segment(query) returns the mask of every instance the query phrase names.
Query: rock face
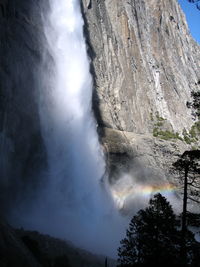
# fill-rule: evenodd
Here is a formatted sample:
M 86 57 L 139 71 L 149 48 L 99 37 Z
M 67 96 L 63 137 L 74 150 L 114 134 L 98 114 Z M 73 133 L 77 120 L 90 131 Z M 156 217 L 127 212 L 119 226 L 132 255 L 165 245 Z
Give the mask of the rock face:
M 7 224 L 1 221 L 0 222 L 0 265 L 3 267 L 10 266 L 10 267 L 14 266 L 19 267 L 41 267 L 41 266 L 37 261 L 32 254 L 25 245 L 20 238 L 16 233 L 14 229 L 13 229 Z
M 188 134 L 194 121 L 191 115 L 191 110 L 186 107 L 186 102 L 190 100 L 191 91 L 200 89 L 200 76 L 198 71 L 200 56 L 199 47 L 191 37 L 182 11 L 176 0 L 152 0 L 146 1 L 128 0 L 124 1 L 116 0 L 107 0 L 91 1 L 83 0 L 82 8 L 86 25 L 85 29 L 88 46 L 88 51 L 92 61 L 91 69 L 95 82 L 94 105 L 98 120 L 103 143 L 107 150 L 108 160 L 111 170 L 116 170 L 111 175 L 117 175 L 118 171 L 133 167 L 133 158 L 139 160 L 140 164 L 155 171 L 167 175 L 169 166 L 165 166 L 167 161 L 171 165 L 173 155 L 179 154 L 189 146 L 185 141 Z M 167 158 L 172 158 L 169 162 Z M 181 137 L 185 140 L 180 141 Z
M 25 194 L 30 194 L 30 188 L 34 188 L 38 183 L 41 176 L 41 169 L 46 163 L 46 157 L 43 143 L 41 135 L 38 105 L 38 90 L 37 69 L 42 57 L 41 17 L 42 1 L 35 3 L 38 1 L 14 1 L 0 0 L 0 53 L 1 60 L 0 69 L 0 202 L 2 214 L 8 211 L 8 207 L 5 211 L 4 206 L 14 205 L 20 198 L 24 200 Z
M 101 267 L 105 266 L 105 257 L 93 254 L 81 249 L 74 247 L 71 243 L 51 237 L 47 235 L 43 235 L 35 231 L 26 231 L 22 229 L 14 229 L 6 223 L 0 220 L 0 267 L 43 267 L 41 266 L 49 267 L 63 266 L 64 267 L 93 267 L 91 266 Z M 116 266 L 116 262 L 111 259 L 107 259 L 109 266 Z

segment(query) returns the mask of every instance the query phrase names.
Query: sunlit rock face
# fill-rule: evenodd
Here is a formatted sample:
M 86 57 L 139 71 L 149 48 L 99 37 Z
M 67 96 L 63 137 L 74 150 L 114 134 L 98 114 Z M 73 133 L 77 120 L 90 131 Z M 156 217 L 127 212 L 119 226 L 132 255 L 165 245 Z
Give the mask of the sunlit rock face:
M 199 67 L 198 63 L 200 58 L 199 47 L 191 37 L 182 11 L 176 0 L 125 1 L 115 0 L 101 1 L 83 0 L 83 11 L 87 25 L 86 30 L 89 51 L 92 61 L 92 69 L 95 79 L 95 85 L 94 106 L 99 124 L 99 130 L 102 135 L 102 139 L 107 155 L 109 169 L 114 180 L 119 176 L 119 172 L 131 172 L 137 162 L 142 169 L 148 169 L 146 178 L 155 176 L 170 180 L 168 170 L 175 156 L 181 153 L 190 146 L 177 138 L 166 140 L 158 137 L 169 138 L 164 136 L 165 132 L 176 133 L 183 137 L 184 130 L 189 131 L 194 123 L 191 112 L 186 106 L 186 102 L 191 100 L 190 95 L 191 91 L 200 89 L 200 76 L 198 72 Z M 164 135 L 158 135 L 157 131 L 163 131 Z

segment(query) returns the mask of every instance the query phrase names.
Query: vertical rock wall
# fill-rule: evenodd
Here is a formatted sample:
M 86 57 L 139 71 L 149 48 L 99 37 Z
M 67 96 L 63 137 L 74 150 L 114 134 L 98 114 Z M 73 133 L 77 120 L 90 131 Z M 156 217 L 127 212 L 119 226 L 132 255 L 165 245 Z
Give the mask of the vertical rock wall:
M 1 60 L 0 67 L 0 203 L 2 209 L 16 203 L 19 198 L 25 199 L 25 194 L 31 194 L 32 190 L 36 187 L 41 179 L 41 171 L 45 164 L 45 152 L 40 129 L 40 123 L 38 111 L 38 84 L 39 84 L 37 72 L 42 59 L 41 26 L 42 26 L 41 15 L 42 2 L 22 0 L 0 0 L 0 56 Z
M 199 47 L 191 37 L 182 11 L 176 0 L 150 0 L 146 1 L 128 0 L 123 1 L 117 0 L 83 0 L 83 12 L 86 23 L 86 36 L 88 43 L 89 51 L 92 61 L 92 71 L 94 76 L 96 92 L 94 98 L 98 121 L 103 133 L 103 142 L 108 152 L 110 166 L 114 168 L 127 157 L 132 158 L 139 157 L 145 166 L 149 166 L 155 169 L 164 171 L 168 155 L 180 153 L 188 146 L 185 142 L 178 139 L 183 136 L 183 131 L 189 131 L 194 123 L 190 111 L 186 106 L 186 102 L 190 100 L 191 91 L 200 89 L 199 62 L 200 58 Z M 165 134 L 175 134 L 178 138 L 172 138 L 167 142 L 154 137 L 160 130 Z M 160 146 L 165 148 L 168 152 L 166 156 Z M 126 170 L 128 164 L 122 164 Z

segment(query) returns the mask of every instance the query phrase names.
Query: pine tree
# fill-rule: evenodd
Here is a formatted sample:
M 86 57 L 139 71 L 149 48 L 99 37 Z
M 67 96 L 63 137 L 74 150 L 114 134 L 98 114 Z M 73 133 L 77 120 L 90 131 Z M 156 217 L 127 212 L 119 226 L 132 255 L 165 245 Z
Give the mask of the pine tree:
M 188 212 L 187 208 L 188 200 L 194 201 L 198 203 L 199 203 L 200 191 L 200 150 L 193 150 L 189 151 L 185 151 L 178 159 L 173 165 L 174 171 L 179 173 L 179 182 L 183 184 L 183 207 L 181 219 L 181 257 L 183 261 L 184 264 L 186 264 L 188 260 L 187 261 L 188 248 L 187 244 L 188 234 L 191 235 L 188 233 L 187 222 Z
M 192 201 L 199 202 L 198 200 L 200 196 L 200 150 L 192 150 L 190 151 L 186 151 L 179 157 L 175 163 L 173 163 L 173 170 L 174 172 L 178 172 L 179 176 L 179 178 L 178 176 L 179 182 L 183 184 L 183 217 L 184 221 L 182 227 L 186 227 L 186 222 L 187 204 L 188 198 Z
M 149 201 L 149 206 L 144 210 L 140 210 L 132 219 L 126 234 L 126 238 L 121 241 L 121 246 L 118 250 L 118 260 L 119 266 L 123 267 L 128 266 L 164 266 L 172 264 L 174 265 L 178 263 L 179 249 L 180 251 L 179 240 L 179 233 L 176 227 L 178 223 L 175 216 L 171 206 L 167 200 L 161 194 L 157 194 Z

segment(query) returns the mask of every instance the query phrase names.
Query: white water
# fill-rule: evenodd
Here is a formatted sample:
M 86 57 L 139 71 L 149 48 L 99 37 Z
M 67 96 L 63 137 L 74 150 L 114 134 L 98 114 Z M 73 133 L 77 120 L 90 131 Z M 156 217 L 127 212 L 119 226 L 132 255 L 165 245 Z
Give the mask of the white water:
M 89 250 L 107 255 L 116 255 L 120 240 L 124 235 L 125 228 L 124 221 L 114 206 L 106 185 L 104 157 L 98 139 L 96 125 L 91 108 L 92 94 L 92 79 L 89 70 L 89 61 L 87 55 L 85 41 L 83 34 L 83 21 L 78 0 L 50 0 L 50 11 L 44 23 L 45 34 L 47 41 L 47 50 L 50 56 L 44 56 L 44 64 L 41 75 L 43 85 L 40 102 L 40 111 L 41 123 L 48 156 L 48 171 L 46 187 L 38 202 L 36 211 L 32 215 L 31 222 L 28 226 L 53 235 L 70 240 L 77 245 Z

